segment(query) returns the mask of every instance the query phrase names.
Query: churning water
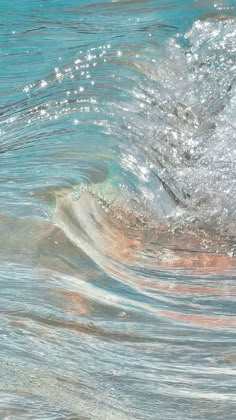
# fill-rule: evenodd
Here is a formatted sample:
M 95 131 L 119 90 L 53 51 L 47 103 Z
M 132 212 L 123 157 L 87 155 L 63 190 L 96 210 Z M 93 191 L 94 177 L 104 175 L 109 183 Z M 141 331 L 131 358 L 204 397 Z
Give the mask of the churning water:
M 179 1 L 124 0 L 96 2 L 92 0 L 38 0 L 14 2 L 2 0 L 0 7 L 0 191 L 1 195 L 0 226 L 0 376 L 0 418 L 9 420 L 28 419 L 95 419 L 121 420 L 152 419 L 235 419 L 236 413 L 236 166 L 236 7 L 234 1 L 187 0 Z

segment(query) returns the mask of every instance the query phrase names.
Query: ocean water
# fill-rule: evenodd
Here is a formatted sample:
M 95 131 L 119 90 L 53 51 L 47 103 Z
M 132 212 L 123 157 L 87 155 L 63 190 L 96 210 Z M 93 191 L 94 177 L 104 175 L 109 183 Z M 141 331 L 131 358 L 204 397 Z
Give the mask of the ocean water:
M 235 161 L 236 157 L 236 5 L 234 0 L 161 0 L 75 1 L 49 0 L 1 1 L 0 8 L 0 292 L 0 420 L 68 419 L 79 420 L 236 419 L 236 234 L 235 213 L 236 181 Z

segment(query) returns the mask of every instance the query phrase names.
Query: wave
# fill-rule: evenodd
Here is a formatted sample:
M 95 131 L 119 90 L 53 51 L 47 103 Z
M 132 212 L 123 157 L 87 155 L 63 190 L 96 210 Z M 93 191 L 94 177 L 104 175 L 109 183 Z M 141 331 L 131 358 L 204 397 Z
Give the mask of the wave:
M 7 60 L 8 66 L 3 68 L 5 96 L 1 109 L 1 204 L 0 227 L 2 358 L 1 370 L 3 387 L 1 409 L 4 415 L 19 418 L 45 417 L 88 418 L 186 418 L 201 417 L 232 418 L 235 411 L 235 337 L 235 193 L 234 164 L 235 116 L 235 19 L 221 14 L 196 21 L 190 30 L 173 36 L 177 29 L 158 22 L 171 23 L 184 29 L 200 11 L 199 5 L 211 5 L 211 1 L 163 3 L 163 12 L 152 2 L 126 2 L 94 3 L 95 15 L 86 5 L 79 7 L 69 4 L 60 8 L 46 1 L 39 15 L 35 4 L 20 11 L 16 29 L 38 27 L 40 32 L 11 34 L 5 38 L 16 43 Z M 130 16 L 130 25 L 125 22 L 124 16 Z
M 235 269 L 235 220 L 234 216 L 235 190 L 235 145 L 236 85 L 235 73 L 236 27 L 233 19 L 197 21 L 188 33 L 170 40 L 163 46 L 164 54 L 152 63 L 133 63 L 146 77 L 136 85 L 132 93 L 134 99 L 123 118 L 123 126 L 116 127 L 119 137 L 126 136 L 126 142 L 118 143 L 121 169 L 117 171 L 112 170 L 110 176 L 103 183 L 80 187 L 73 193 L 58 199 L 55 220 L 70 239 L 107 270 L 115 272 L 117 263 L 125 271 L 127 266 L 138 269 L 143 266 L 147 269 L 179 269 L 192 272 L 217 273 Z M 132 186 L 123 183 L 122 170 L 134 178 Z M 116 115 L 119 122 L 119 108 Z M 123 116 L 125 109 L 120 106 Z

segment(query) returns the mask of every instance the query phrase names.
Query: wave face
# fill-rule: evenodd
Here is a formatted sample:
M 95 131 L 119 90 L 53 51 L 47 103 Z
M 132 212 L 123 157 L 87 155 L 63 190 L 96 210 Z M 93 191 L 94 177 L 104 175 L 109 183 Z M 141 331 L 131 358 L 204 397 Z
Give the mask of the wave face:
M 234 419 L 236 406 L 235 387 L 236 270 L 235 241 L 236 41 L 235 1 L 173 1 L 129 0 L 113 2 L 77 1 L 24 1 L 10 6 L 3 0 L 0 7 L 0 60 L 1 100 L 0 111 L 0 262 L 1 365 L 0 417 L 4 419 L 169 419 Z
M 127 144 L 123 144 L 122 165 L 136 175 L 139 192 L 151 196 L 151 201 L 157 204 L 156 211 L 168 215 L 173 215 L 173 206 L 169 206 L 170 201 L 196 213 L 205 220 L 213 214 L 224 215 L 234 218 L 234 195 L 235 125 L 236 87 L 235 80 L 235 21 L 214 20 L 197 21 L 189 31 L 175 40 L 171 39 L 164 45 L 161 56 L 157 58 L 153 52 L 152 63 L 131 63 L 145 74 L 145 80 L 139 81 L 132 92 L 134 99 L 127 108 L 123 126 L 124 131 L 123 136 L 128 132 L 128 141 L 132 151 L 127 151 Z M 160 195 L 163 188 L 168 194 L 167 207 L 165 196 Z

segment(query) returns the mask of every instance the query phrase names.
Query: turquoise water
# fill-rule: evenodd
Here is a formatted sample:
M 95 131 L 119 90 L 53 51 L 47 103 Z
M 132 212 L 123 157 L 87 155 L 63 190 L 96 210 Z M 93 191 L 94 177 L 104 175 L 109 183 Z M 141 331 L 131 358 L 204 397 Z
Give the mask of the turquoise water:
M 2 0 L 0 6 L 0 207 L 0 375 L 0 419 L 122 419 L 234 419 L 236 410 L 236 355 L 235 216 L 236 38 L 235 1 L 157 1 L 141 0 L 101 1 L 23 0 L 19 2 Z

